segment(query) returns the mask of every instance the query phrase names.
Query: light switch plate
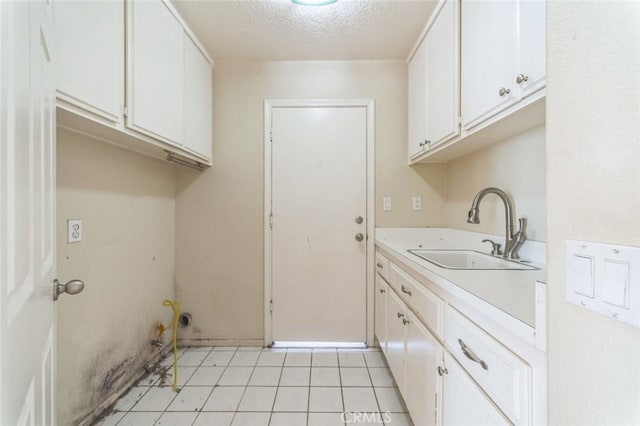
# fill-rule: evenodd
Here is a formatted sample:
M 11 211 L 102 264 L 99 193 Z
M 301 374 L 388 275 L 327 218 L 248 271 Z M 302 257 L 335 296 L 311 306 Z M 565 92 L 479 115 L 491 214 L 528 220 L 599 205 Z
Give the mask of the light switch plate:
M 383 211 L 390 211 L 392 210 L 391 201 L 391 197 L 383 197 Z
M 569 302 L 585 308 L 640 328 L 640 248 L 636 247 L 566 240 L 565 279 L 565 298 Z
M 82 219 L 69 219 L 67 222 L 68 243 L 74 243 L 82 241 Z

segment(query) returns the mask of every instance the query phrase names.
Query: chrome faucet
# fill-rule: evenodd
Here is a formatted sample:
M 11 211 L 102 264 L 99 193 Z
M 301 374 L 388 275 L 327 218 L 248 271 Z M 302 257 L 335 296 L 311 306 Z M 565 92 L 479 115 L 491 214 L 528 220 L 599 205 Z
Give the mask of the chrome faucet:
M 514 217 L 513 210 L 514 212 L 513 203 L 511 197 L 502 190 L 494 187 L 490 187 L 484 189 L 477 193 L 473 200 L 471 208 L 468 213 L 467 223 L 479 224 L 479 205 L 484 196 L 491 193 L 500 197 L 503 202 L 505 207 L 506 225 L 505 247 L 503 257 L 507 259 L 519 259 L 518 252 L 523 243 L 526 241 L 526 234 L 527 218 L 522 218 L 518 219 L 519 223 L 519 230 L 514 233 L 514 228 L 513 221 Z

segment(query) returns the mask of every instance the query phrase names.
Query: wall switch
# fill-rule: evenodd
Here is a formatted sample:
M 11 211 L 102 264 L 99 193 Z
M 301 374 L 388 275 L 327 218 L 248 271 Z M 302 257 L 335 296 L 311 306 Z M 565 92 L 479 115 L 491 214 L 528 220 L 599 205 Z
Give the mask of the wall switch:
M 392 209 L 391 201 L 391 197 L 383 197 L 383 211 L 391 211 Z
M 640 328 L 640 247 L 635 247 L 567 240 L 565 244 L 566 250 L 566 259 L 565 296 L 567 301 L 587 309 Z
M 71 219 L 67 221 L 68 243 L 74 243 L 82 241 L 82 219 Z
M 412 199 L 412 210 L 415 211 L 421 211 L 422 209 L 422 198 L 419 196 L 414 196 Z

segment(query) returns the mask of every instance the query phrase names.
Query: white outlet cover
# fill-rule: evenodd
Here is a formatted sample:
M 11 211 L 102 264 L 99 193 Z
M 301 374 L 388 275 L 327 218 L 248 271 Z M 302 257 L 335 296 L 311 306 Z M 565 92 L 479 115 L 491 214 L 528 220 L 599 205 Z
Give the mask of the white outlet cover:
M 421 211 L 422 209 L 422 197 L 420 196 L 414 196 L 412 199 L 412 207 L 413 211 Z
M 67 221 L 68 243 L 74 243 L 82 241 L 82 219 L 71 219 Z

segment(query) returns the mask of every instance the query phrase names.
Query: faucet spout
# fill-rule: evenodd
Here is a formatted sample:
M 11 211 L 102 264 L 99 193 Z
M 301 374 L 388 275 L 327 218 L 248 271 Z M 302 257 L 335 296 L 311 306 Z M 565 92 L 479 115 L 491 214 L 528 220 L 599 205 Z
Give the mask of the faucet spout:
M 521 229 L 516 233 L 514 233 L 514 213 L 513 202 L 510 196 L 501 189 L 493 187 L 488 187 L 478 192 L 472 202 L 471 208 L 468 213 L 467 223 L 479 224 L 479 207 L 480 203 L 485 196 L 489 194 L 495 194 L 502 200 L 505 208 L 505 244 L 504 257 L 510 259 L 518 259 L 518 250 L 524 242 L 526 238 L 525 232 L 526 222 L 525 218 L 520 220 Z

